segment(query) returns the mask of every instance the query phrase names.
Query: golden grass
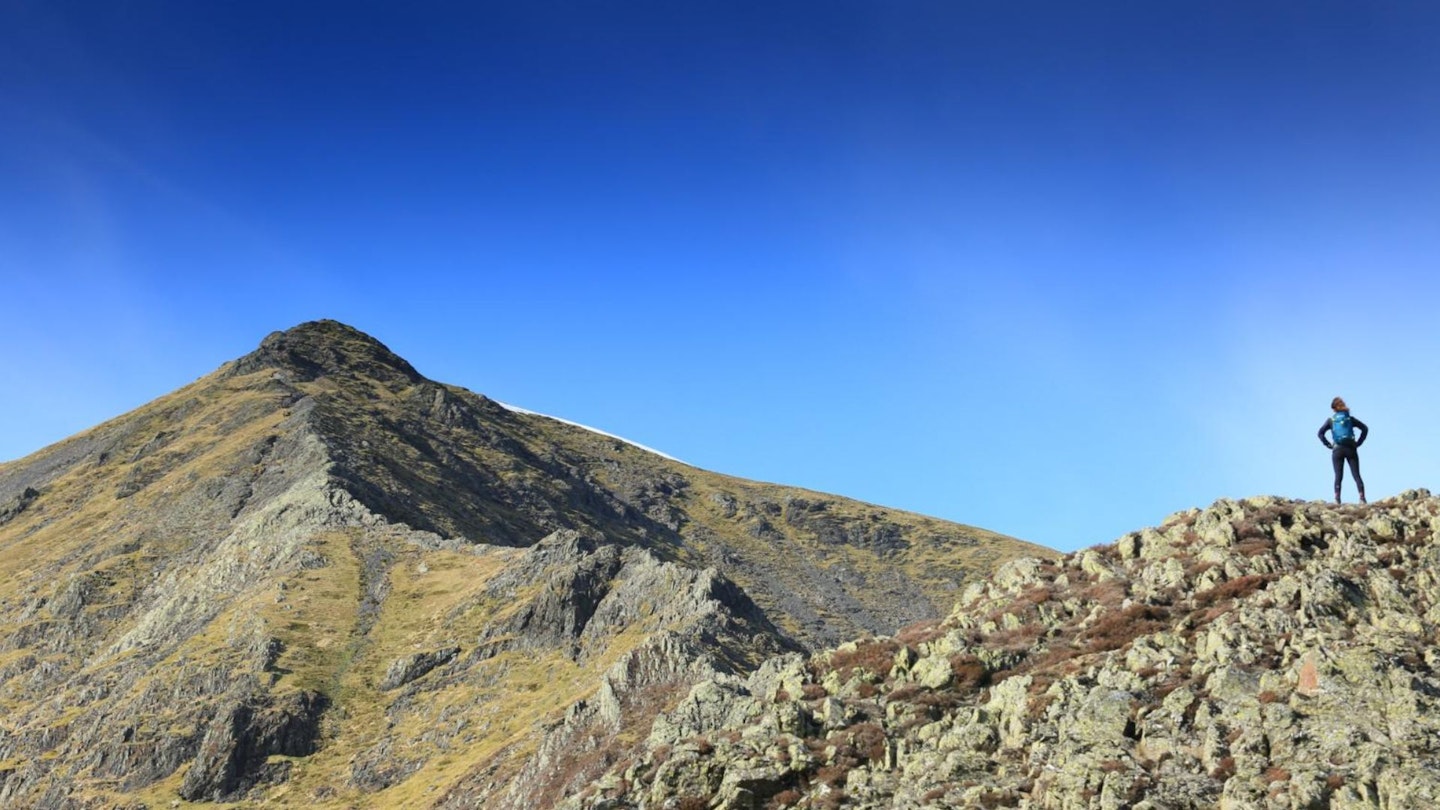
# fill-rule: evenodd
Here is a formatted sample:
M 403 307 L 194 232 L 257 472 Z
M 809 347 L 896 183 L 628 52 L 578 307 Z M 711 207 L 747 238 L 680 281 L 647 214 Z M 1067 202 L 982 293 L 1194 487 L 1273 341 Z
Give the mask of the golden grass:
M 283 592 L 269 591 L 255 612 L 284 647 L 273 668 L 282 674 L 275 684 L 275 691 L 310 690 L 334 697 L 339 687 L 339 681 L 353 654 L 353 636 L 358 620 L 359 593 L 361 589 L 360 564 L 350 547 L 356 530 L 322 532 L 311 540 L 315 551 L 331 562 L 325 567 L 300 571 L 287 581 L 282 600 L 275 599 Z
M 517 764 L 538 745 L 540 728 L 557 720 L 571 703 L 594 694 L 601 672 L 650 636 L 646 630 L 630 630 L 613 639 L 604 651 L 581 666 L 555 651 L 518 650 L 505 652 L 473 666 L 459 682 L 414 694 L 407 709 L 392 720 L 391 703 L 399 692 L 381 693 L 376 686 L 391 660 L 420 650 L 433 649 L 454 639 L 468 640 L 524 603 L 525 596 L 502 602 L 482 597 L 485 585 L 521 552 L 505 549 L 478 555 L 406 549 L 391 573 L 391 592 L 379 619 L 340 682 L 338 693 L 343 721 L 317 754 L 294 762 L 292 780 L 266 794 L 270 802 L 299 802 L 318 808 L 423 806 L 463 779 L 479 763 L 499 757 Z M 424 767 L 403 781 L 375 794 L 334 787 L 348 781 L 351 761 L 388 736 L 407 757 L 425 759 Z M 441 735 L 427 743 L 421 738 L 438 727 L 442 718 L 474 730 L 471 734 Z

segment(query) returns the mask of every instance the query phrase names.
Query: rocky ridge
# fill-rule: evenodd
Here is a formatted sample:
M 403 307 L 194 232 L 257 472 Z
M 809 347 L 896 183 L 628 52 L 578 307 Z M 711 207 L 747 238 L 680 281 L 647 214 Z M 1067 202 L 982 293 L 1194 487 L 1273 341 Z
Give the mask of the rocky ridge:
M 833 808 L 1008 807 L 1051 808 L 1429 808 L 1440 802 L 1440 660 L 1435 647 L 1440 618 L 1440 499 L 1418 489 L 1370 506 L 1336 506 L 1268 497 L 1231 501 L 1176 514 L 1160 525 L 1057 560 L 1017 560 L 1002 567 L 989 581 L 970 585 L 947 618 L 840 645 L 817 655 L 775 658 L 748 676 L 721 675 L 696 684 L 675 709 L 656 719 L 642 752 L 561 805 L 568 808 Z
M 47 808 L 171 807 L 214 802 L 316 807 L 475 806 L 529 808 L 575 794 L 642 744 L 657 713 L 677 706 L 696 681 L 742 677 L 771 657 L 941 614 L 960 585 L 1010 559 L 1041 550 L 999 535 L 824 495 L 715 475 L 545 417 L 514 413 L 474 393 L 428 380 L 375 340 L 328 320 L 270 335 L 256 351 L 175 393 L 0 470 L 0 806 Z

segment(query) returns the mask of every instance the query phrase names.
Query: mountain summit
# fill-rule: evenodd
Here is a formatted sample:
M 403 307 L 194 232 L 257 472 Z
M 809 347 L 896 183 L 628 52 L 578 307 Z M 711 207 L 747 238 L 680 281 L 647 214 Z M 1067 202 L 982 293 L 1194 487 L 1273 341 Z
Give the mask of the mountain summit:
M 145 406 L 0 469 L 0 806 L 165 808 L 175 802 L 244 801 L 302 807 L 548 806 L 575 794 L 641 743 L 655 717 L 708 677 L 743 677 L 772 658 L 943 616 L 961 589 L 1012 558 L 1049 552 L 1001 535 L 813 492 L 737 479 L 690 467 L 580 426 L 513 410 L 464 389 L 429 380 L 375 339 L 332 320 L 270 334 L 255 351 Z
M 376 339 L 352 327 L 334 320 L 321 320 L 305 323 L 288 330 L 271 333 L 261 343 L 257 350 L 232 363 L 231 374 L 246 375 L 265 368 L 271 368 L 294 374 L 297 380 L 308 381 L 324 376 L 348 375 L 365 377 L 390 385 L 401 387 L 420 383 L 424 379 L 408 362 L 396 355 Z

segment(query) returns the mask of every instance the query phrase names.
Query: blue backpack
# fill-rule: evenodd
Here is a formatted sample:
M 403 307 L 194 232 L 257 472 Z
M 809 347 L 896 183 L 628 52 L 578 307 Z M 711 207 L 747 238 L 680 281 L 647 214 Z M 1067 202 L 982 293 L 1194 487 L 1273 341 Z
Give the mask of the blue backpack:
M 1338 411 L 1331 417 L 1333 439 L 1337 444 L 1342 441 L 1352 441 L 1354 436 L 1352 420 L 1348 411 Z

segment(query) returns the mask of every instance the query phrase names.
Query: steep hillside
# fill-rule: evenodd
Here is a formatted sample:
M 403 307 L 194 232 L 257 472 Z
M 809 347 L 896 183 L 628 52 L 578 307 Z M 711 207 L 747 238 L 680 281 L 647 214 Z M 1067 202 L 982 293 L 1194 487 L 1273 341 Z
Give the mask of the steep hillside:
M 1177 514 L 1161 525 L 1055 561 L 1020 560 L 1003 567 L 989 582 L 971 584 L 947 619 L 845 644 L 809 658 L 796 655 L 773 660 L 749 677 L 721 676 L 699 684 L 652 728 L 645 751 L 563 806 L 600 808 L 961 807 L 1102 808 L 1431 808 L 1440 800 L 1440 653 L 1435 649 L 1440 618 L 1440 500 L 1420 489 L 1367 507 L 1255 498 Z
M 473 806 L 532 807 L 576 792 L 642 741 L 654 717 L 706 677 L 740 677 L 770 657 L 943 614 L 961 586 L 1006 560 L 1043 550 L 990 533 L 828 496 L 707 473 L 557 420 L 513 412 L 469 391 L 429 381 L 378 342 L 341 324 L 320 321 L 267 337 L 257 351 L 152 404 L 0 469 L 0 807 L 168 807 L 215 801 L 315 807 Z
M 865 631 L 877 632 L 948 611 L 965 576 L 1023 554 L 1049 554 L 1048 550 L 993 533 L 812 492 L 722 476 L 678 463 L 609 437 L 546 417 L 517 413 L 463 389 L 428 381 L 377 342 L 338 323 L 320 322 L 268 337 L 259 350 L 220 372 L 231 379 L 279 368 L 266 382 L 281 400 L 315 404 L 308 419 L 330 454 L 332 479 L 367 509 L 393 523 L 473 544 L 525 546 L 557 529 L 583 529 L 619 542 L 647 547 L 663 559 L 691 566 L 713 566 L 742 587 L 795 640 L 808 646 L 837 642 Z

